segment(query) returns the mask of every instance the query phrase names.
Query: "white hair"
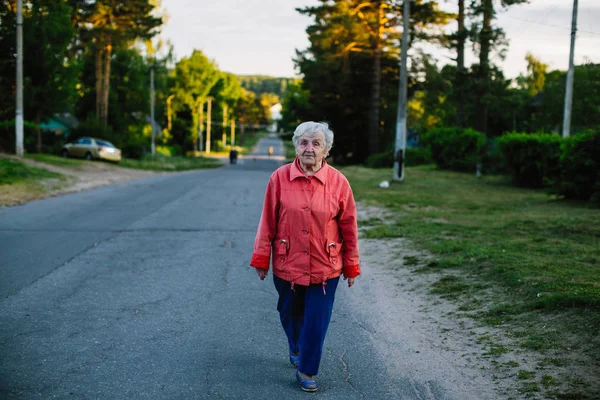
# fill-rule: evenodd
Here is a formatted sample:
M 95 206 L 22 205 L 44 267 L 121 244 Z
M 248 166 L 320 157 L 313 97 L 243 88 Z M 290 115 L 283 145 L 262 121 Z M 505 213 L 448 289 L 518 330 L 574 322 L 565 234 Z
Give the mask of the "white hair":
M 327 123 L 323 122 L 318 122 L 308 121 L 300 124 L 296 129 L 292 138 L 293 145 L 297 149 L 298 144 L 300 137 L 304 136 L 309 137 L 313 137 L 320 133 L 324 135 L 325 141 L 325 146 L 327 153 L 332 148 L 334 137 L 333 131 L 329 127 Z

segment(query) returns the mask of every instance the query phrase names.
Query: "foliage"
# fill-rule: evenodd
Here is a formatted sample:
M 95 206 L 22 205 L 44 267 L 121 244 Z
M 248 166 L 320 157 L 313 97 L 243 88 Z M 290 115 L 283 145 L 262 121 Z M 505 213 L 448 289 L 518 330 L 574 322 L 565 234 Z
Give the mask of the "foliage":
M 16 148 L 15 143 L 16 135 L 15 120 L 10 121 L 0 121 L 0 152 L 14 154 Z M 38 126 L 34 123 L 29 121 L 24 121 L 24 146 L 26 150 L 34 150 L 35 148 L 36 138 Z
M 302 82 L 299 78 L 290 82 L 282 102 L 282 114 L 278 128 L 285 132 L 293 132 L 298 125 L 303 121 L 308 120 L 311 108 L 309 101 L 310 93 L 306 90 L 302 89 Z
M 258 75 L 237 75 L 237 79 L 240 83 L 241 87 L 258 95 L 265 93 L 273 94 L 281 98 L 284 96 L 288 89 L 290 84 L 294 82 L 295 78 L 287 78 Z
M 401 14 L 400 2 L 382 1 L 367 6 L 365 2 L 337 0 L 298 10 L 313 19 L 313 23 L 306 30 L 310 43 L 308 49 L 297 51 L 296 64 L 303 76 L 302 88 L 309 97 L 305 103 L 310 109 L 300 108 L 298 115 L 286 115 L 286 121 L 308 120 L 327 121 L 336 133 L 336 146 L 331 150 L 336 162 L 362 162 L 374 148 L 388 148 L 393 141 L 398 89 L 398 59 L 397 42 L 398 32 L 393 28 Z M 413 37 L 415 42 L 426 37 L 428 31 L 444 24 L 443 13 L 439 12 L 436 1 L 419 1 L 415 3 L 411 18 L 414 30 Z M 389 21 L 379 18 L 381 9 L 389 16 Z M 373 126 L 373 120 L 377 123 L 377 130 Z M 378 85 L 378 78 L 382 84 Z
M 421 142 L 431 150 L 431 155 L 433 160 L 439 168 L 460 171 L 470 171 L 474 172 L 477 163 L 481 162 L 482 153 L 486 144 L 486 137 L 481 133 L 469 128 L 452 127 L 434 129 L 421 136 Z
M 591 200 L 600 205 L 600 128 L 594 132 L 579 134 L 569 137 L 564 140 L 562 153 L 560 157 L 560 177 L 553 188 L 554 192 L 567 198 L 571 198 L 585 200 Z
M 600 125 L 600 109 L 598 105 L 600 101 L 600 64 L 590 64 L 575 66 L 574 77 L 574 94 L 571 118 L 571 132 L 583 131 L 587 129 L 594 129 Z M 562 127 L 566 79 L 566 71 L 552 71 L 546 74 L 544 89 L 540 94 L 536 105 L 532 112 L 532 129 L 549 130 L 560 132 Z
M 543 133 L 531 134 L 511 132 L 506 134 L 499 138 L 497 143 L 504 156 L 507 167 L 511 173 L 512 177 L 514 183 L 520 186 L 533 187 L 542 187 L 551 185 L 559 174 L 559 162 L 561 151 L 561 138 L 557 135 Z
M 405 151 L 405 166 L 414 166 L 432 163 L 431 156 L 429 149 L 425 148 L 421 149 L 417 148 L 407 148 Z M 369 156 L 365 162 L 365 166 L 369 168 L 392 168 L 395 160 L 394 157 L 394 151 L 387 151 L 389 152 L 380 153 Z

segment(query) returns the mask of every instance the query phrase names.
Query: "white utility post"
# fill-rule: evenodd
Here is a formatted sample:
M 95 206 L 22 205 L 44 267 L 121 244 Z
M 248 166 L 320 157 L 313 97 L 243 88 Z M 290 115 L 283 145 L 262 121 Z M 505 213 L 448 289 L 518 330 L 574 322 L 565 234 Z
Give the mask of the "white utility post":
M 211 149 L 211 115 L 212 101 L 212 97 L 208 97 L 207 102 L 208 102 L 207 109 L 207 127 L 206 132 L 207 130 L 206 137 L 206 153 L 210 153 Z
M 566 86 L 564 110 L 562 138 L 570 136 L 571 116 L 573 92 L 574 70 L 574 55 L 577 25 L 578 0 L 574 0 L 572 19 L 572 21 L 570 51 L 569 62 L 569 67 L 567 75 Z
M 150 81 L 151 79 L 150 86 L 150 103 L 151 123 L 152 127 L 151 136 L 151 152 L 152 156 L 156 156 L 155 141 L 155 135 L 156 133 L 154 109 L 155 101 L 154 75 L 154 65 L 152 65 L 150 70 L 151 74 Z
M 203 146 L 203 135 L 204 113 L 204 101 L 202 101 L 199 107 L 199 116 L 198 133 L 199 137 L 198 138 L 198 148 L 200 155 L 201 156 L 202 156 Z
M 167 99 L 167 115 L 168 119 L 167 128 L 169 132 L 169 134 L 172 128 L 171 106 L 171 102 L 172 100 L 175 96 L 175 94 L 171 94 Z
M 16 116 L 15 131 L 16 137 L 15 150 L 17 157 L 23 157 L 24 153 L 23 143 L 24 139 L 23 106 L 23 34 L 22 27 L 23 23 L 22 6 L 22 0 L 17 0 L 17 12 L 16 16 L 17 32 L 17 50 L 16 87 Z
M 397 111 L 396 133 L 395 154 L 395 158 L 393 170 L 393 181 L 403 181 L 405 176 L 404 169 L 405 152 L 407 133 L 407 54 L 410 37 L 409 31 L 410 27 L 410 0 L 404 0 L 403 7 L 403 30 L 401 48 L 400 80 L 399 85 L 399 97 Z

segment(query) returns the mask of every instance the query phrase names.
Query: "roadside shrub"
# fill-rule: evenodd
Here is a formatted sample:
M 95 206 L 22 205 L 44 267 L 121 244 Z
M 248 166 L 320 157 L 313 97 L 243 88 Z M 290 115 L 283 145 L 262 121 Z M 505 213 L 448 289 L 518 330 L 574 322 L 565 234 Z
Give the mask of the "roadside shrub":
M 393 168 L 394 158 L 393 152 L 385 152 L 381 153 L 373 154 L 368 157 L 365 162 L 365 166 L 369 168 Z
M 585 200 L 591 200 L 595 203 L 600 204 L 600 128 L 595 132 L 591 132 L 568 137 L 563 142 L 563 149 L 560 158 L 560 177 L 553 188 L 553 192 L 569 198 Z
M 475 130 L 469 128 L 451 127 L 432 129 L 421 137 L 421 142 L 430 149 L 432 159 L 439 168 L 460 171 L 474 171 L 476 167 L 477 163 L 481 162 L 482 153 L 486 144 L 486 138 L 484 134 Z
M 0 152 L 3 152 L 11 154 L 15 154 L 16 138 L 15 128 L 16 122 L 15 120 L 10 120 L 6 121 L 0 121 Z M 24 121 L 24 135 L 23 142 L 25 150 L 30 151 L 35 150 L 36 142 L 37 126 L 34 122 Z
M 405 152 L 405 166 L 416 166 L 431 163 L 431 155 L 428 149 L 423 149 L 407 148 Z M 379 153 L 369 156 L 365 162 L 365 166 L 369 168 L 392 168 L 394 163 L 394 155 L 393 151 L 388 151 L 390 152 Z
M 90 116 L 78 124 L 72 131 L 70 138 L 73 141 L 83 137 L 90 137 L 103 139 L 112 142 L 115 146 L 119 147 L 122 145 L 116 136 L 115 133 L 110 125 L 105 124 L 94 116 Z
M 502 135 L 498 140 L 498 145 L 504 157 L 506 165 L 512 176 L 513 181 L 516 185 L 535 188 L 549 186 L 559 177 L 559 165 L 562 139 L 559 135 L 544 133 L 536 133 L 532 134 L 512 132 Z

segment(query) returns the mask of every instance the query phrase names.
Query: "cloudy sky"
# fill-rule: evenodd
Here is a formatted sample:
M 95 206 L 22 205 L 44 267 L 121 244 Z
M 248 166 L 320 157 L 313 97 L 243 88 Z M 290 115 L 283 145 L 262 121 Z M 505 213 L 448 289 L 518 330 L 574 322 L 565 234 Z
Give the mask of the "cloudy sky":
M 178 59 L 190 55 L 193 49 L 200 49 L 210 58 L 215 60 L 222 70 L 239 74 L 260 74 L 276 76 L 295 76 L 292 59 L 296 49 L 306 48 L 308 44 L 305 28 L 311 23 L 310 19 L 296 12 L 295 8 L 318 4 L 316 0 L 163 0 L 163 7 L 169 16 L 167 24 L 163 29 L 162 38 L 171 41 Z M 568 65 L 572 8 L 573 0 L 530 0 L 529 4 L 516 6 L 500 11 L 496 23 L 504 28 L 510 41 L 510 45 L 505 59 L 501 64 L 508 78 L 525 72 L 525 54 L 529 51 L 553 68 L 566 69 Z M 578 33 L 576 48 L 576 64 L 588 61 L 600 63 L 600 10 L 600 0 L 579 0 Z M 441 7 L 450 11 L 456 11 L 455 1 L 440 0 Z M 434 49 L 434 56 L 442 63 L 447 63 L 450 55 Z

